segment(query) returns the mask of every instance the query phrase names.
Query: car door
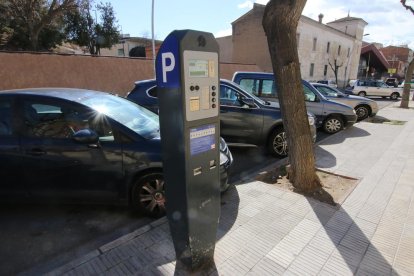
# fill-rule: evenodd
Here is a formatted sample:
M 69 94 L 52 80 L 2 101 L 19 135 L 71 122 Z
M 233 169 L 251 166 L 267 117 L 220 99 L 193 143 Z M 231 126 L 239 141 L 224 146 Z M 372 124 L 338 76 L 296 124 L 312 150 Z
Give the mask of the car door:
M 307 111 L 313 113 L 316 117 L 317 121 L 317 125 L 321 125 L 323 121 L 327 115 L 327 113 L 324 109 L 324 103 L 320 101 L 320 100 L 314 91 L 313 91 L 303 83 L 302 83 L 304 94 L 305 99 L 305 103 Z
M 257 144 L 263 131 L 263 112 L 257 105 L 251 106 L 243 103 L 242 98 L 247 98 L 249 95 L 245 95 L 234 87 L 224 84 L 220 84 L 220 134 L 227 141 L 231 143 L 240 143 Z
M 60 199 L 93 201 L 94 200 L 114 200 L 118 197 L 121 183 L 123 179 L 122 168 L 122 148 L 115 138 L 109 122 L 104 117 L 100 117 L 90 110 L 84 108 L 80 105 L 57 99 L 44 99 L 37 97 L 29 97 L 20 99 L 21 113 L 24 123 L 21 140 L 21 145 L 25 161 L 24 178 L 30 195 L 34 197 L 46 197 Z M 84 128 L 96 130 L 100 137 L 100 141 L 93 143 L 84 143 L 76 142 L 73 138 L 73 134 Z
M 16 130 L 16 126 L 17 122 L 14 115 L 14 104 L 13 97 L 9 96 L 2 96 L 0 99 L 0 180 L 0 193 L 1 199 L 9 199 L 17 197 L 23 197 L 26 193 L 21 176 L 23 169 L 22 159 L 20 155 L 20 150 L 19 141 Z
M 368 81 L 367 84 L 367 95 L 372 96 L 381 96 L 381 94 L 379 90 L 380 88 L 378 86 L 376 81 Z

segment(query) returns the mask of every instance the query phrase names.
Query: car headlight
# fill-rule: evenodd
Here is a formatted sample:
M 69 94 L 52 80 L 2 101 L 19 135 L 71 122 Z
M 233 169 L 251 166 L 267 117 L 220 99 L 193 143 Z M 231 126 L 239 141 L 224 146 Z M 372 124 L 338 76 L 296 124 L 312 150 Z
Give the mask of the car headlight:
M 315 124 L 315 120 L 314 116 L 310 116 L 308 115 L 309 126 L 310 125 L 314 125 Z
M 220 165 L 221 165 L 225 164 L 228 160 L 228 157 L 222 152 L 220 152 Z
M 352 110 L 354 114 L 355 116 L 356 114 L 356 113 L 355 109 L 352 109 Z
M 220 138 L 220 151 L 222 152 L 226 152 L 228 149 L 228 147 L 225 141 L 221 136 Z
M 229 158 L 231 163 L 232 158 L 231 153 L 228 147 L 226 142 L 225 141 L 221 136 L 220 139 L 220 165 L 222 165 L 228 162 Z

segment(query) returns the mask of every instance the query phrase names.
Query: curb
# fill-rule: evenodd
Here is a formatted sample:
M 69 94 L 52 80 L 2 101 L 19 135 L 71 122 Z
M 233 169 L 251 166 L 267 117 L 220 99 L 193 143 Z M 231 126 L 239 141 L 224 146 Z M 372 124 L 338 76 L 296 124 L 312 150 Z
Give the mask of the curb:
M 126 234 L 110 242 L 105 244 L 98 248 L 88 253 L 83 256 L 72 261 L 51 271 L 46 273 L 46 275 L 61 275 L 68 272 L 85 263 L 107 252 L 120 246 L 125 243 L 130 241 L 135 238 L 140 236 L 168 222 L 166 216 L 163 217 L 152 222 L 151 223 L 141 227 L 134 231 L 128 234 Z

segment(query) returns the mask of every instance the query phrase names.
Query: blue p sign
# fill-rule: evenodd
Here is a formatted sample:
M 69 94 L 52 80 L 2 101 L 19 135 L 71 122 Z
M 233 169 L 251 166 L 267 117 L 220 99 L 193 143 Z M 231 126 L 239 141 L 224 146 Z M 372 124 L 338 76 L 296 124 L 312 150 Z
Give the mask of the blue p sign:
M 180 75 L 180 63 L 179 42 L 174 33 L 171 33 L 164 41 L 159 50 L 156 60 L 156 79 L 158 87 L 169 88 L 176 88 L 180 87 L 181 80 Z

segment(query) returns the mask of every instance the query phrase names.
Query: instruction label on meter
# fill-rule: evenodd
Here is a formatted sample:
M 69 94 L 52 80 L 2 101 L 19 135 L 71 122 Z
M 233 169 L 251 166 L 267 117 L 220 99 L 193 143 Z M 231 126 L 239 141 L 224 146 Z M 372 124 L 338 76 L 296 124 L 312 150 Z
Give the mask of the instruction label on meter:
M 191 155 L 194 155 L 214 149 L 215 149 L 216 145 L 215 144 L 215 126 L 213 125 L 206 125 L 199 127 L 190 129 L 190 149 Z

